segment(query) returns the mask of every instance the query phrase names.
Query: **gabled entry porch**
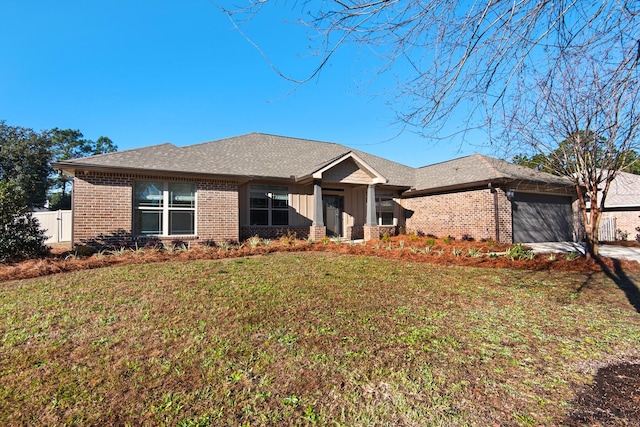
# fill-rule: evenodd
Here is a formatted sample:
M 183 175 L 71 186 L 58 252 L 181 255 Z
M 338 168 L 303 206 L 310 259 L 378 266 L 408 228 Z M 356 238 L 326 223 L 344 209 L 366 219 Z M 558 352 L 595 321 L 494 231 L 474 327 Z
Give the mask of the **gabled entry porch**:
M 345 238 L 350 240 L 357 239 L 369 240 L 379 238 L 380 234 L 376 211 L 376 186 L 384 185 L 389 181 L 351 151 L 318 169 L 305 177 L 298 177 L 297 181 L 301 183 L 310 182 L 313 186 L 313 211 L 312 224 L 309 235 L 311 239 L 317 240 L 327 237 Z M 393 198 L 390 192 L 389 197 Z

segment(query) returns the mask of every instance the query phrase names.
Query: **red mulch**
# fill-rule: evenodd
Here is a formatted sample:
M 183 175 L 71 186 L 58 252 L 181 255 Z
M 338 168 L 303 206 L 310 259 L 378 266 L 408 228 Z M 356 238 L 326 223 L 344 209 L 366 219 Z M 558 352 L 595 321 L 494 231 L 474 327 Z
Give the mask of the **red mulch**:
M 138 264 L 176 260 L 221 259 L 260 255 L 275 252 L 319 251 L 355 255 L 363 255 L 448 266 L 453 265 L 492 268 L 589 272 L 602 271 L 604 264 L 609 270 L 640 271 L 640 263 L 631 261 L 602 258 L 598 260 L 588 259 L 582 256 L 569 260 L 565 254 L 538 254 L 531 260 L 511 260 L 501 255 L 492 258 L 485 254 L 504 252 L 510 245 L 487 241 L 487 242 L 454 240 L 447 242 L 442 239 L 429 240 L 428 238 L 413 236 L 397 236 L 387 240 L 370 241 L 365 244 L 337 243 L 333 241 L 309 244 L 305 241 L 274 241 L 269 247 L 259 246 L 252 248 L 246 244 L 241 248 L 226 249 L 201 247 L 183 251 L 149 250 L 136 251 L 128 250 L 114 254 L 105 253 L 88 256 L 78 256 L 61 245 L 53 249 L 49 258 L 30 260 L 9 264 L 0 264 L 0 281 L 29 278 L 64 272 L 92 269 L 116 265 Z M 469 250 L 481 252 L 486 255 L 480 257 L 470 256 Z M 422 253 L 430 242 L 430 253 Z M 459 251 L 458 255 L 454 254 L 455 250 Z

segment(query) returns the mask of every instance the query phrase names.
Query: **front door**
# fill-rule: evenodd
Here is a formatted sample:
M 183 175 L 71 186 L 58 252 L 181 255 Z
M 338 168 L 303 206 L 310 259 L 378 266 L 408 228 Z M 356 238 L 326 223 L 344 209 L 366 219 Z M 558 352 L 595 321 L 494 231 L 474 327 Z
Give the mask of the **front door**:
M 344 207 L 344 197 L 336 195 L 323 195 L 324 224 L 326 225 L 327 235 L 331 237 L 340 237 L 342 234 L 342 214 Z

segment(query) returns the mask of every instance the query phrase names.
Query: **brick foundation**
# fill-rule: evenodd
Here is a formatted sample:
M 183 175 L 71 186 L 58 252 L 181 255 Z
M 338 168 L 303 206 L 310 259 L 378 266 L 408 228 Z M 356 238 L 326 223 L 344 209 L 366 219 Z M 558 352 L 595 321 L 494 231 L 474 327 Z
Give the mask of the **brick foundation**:
M 295 234 L 296 238 L 301 239 L 307 239 L 310 235 L 310 226 L 304 226 L 294 227 L 292 226 L 240 226 L 240 239 L 243 241 L 257 235 L 259 238 L 275 239 L 292 234 Z
M 366 241 L 379 239 L 381 236 L 380 230 L 378 226 L 365 226 L 367 225 L 363 226 L 364 240 Z
M 324 226 L 312 226 L 310 227 L 309 228 L 309 238 L 310 238 L 314 241 L 320 241 L 326 237 L 326 227 Z

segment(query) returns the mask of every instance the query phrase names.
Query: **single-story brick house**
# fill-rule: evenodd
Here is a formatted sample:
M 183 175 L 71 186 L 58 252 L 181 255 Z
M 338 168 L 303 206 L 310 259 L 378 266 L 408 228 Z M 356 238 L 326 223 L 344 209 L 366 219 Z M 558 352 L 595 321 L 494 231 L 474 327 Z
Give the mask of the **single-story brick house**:
M 478 239 L 486 238 L 505 242 L 570 240 L 574 238 L 573 188 L 569 180 L 481 155 L 474 155 L 416 169 L 338 144 L 256 133 L 184 147 L 165 144 L 54 163 L 54 167 L 74 176 L 73 204 L 73 244 L 107 244 L 124 239 L 178 240 L 199 243 L 243 240 L 254 235 L 269 237 L 295 232 L 298 237 L 318 240 L 326 236 L 368 240 L 399 231 Z
M 602 217 L 601 228 L 606 219 L 613 219 L 615 237 L 619 239 L 626 237 L 627 240 L 634 240 L 637 234 L 636 227 L 640 227 L 640 175 L 623 172 L 619 172 L 611 183 L 605 202 L 605 207 Z

